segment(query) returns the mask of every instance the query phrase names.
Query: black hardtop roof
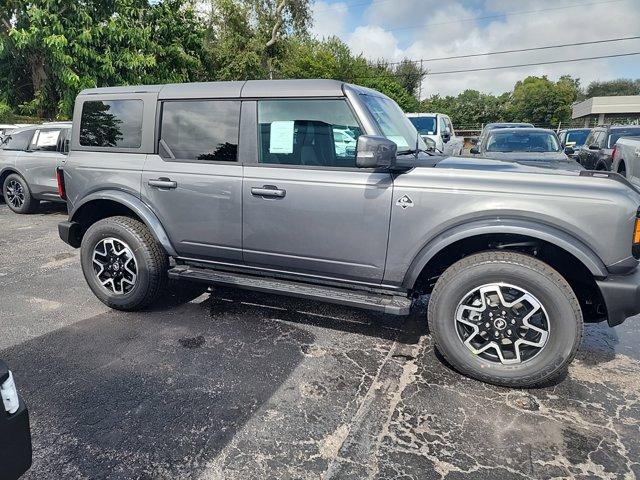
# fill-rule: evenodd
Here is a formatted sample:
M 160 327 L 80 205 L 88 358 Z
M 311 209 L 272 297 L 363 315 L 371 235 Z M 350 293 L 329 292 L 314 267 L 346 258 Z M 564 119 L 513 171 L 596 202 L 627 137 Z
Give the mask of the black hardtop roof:
M 237 81 L 208 82 L 173 84 L 107 87 L 86 89 L 80 92 L 80 95 L 106 95 L 132 93 L 156 93 L 159 99 L 214 98 L 258 98 L 307 97 L 335 97 L 344 96 L 344 86 L 349 84 L 338 80 L 320 79 L 296 79 L 292 80 L 259 80 Z M 352 87 L 363 92 L 374 93 L 368 89 L 349 85 Z

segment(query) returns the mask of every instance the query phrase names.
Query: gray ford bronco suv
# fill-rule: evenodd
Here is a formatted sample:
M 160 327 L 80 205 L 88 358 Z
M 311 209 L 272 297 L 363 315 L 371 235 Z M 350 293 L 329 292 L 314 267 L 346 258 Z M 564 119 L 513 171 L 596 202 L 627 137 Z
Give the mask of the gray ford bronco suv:
M 585 322 L 607 321 L 613 326 L 640 312 L 640 228 L 638 217 L 640 195 L 622 176 L 606 172 L 559 172 L 498 160 L 433 156 L 401 109 L 389 98 L 373 90 L 330 80 L 277 80 L 102 88 L 81 91 L 76 101 L 70 152 L 58 176 L 62 196 L 68 200 L 69 219 L 58 226 L 62 240 L 81 249 L 82 270 L 91 289 L 106 305 L 119 310 L 141 310 L 159 297 L 170 278 L 303 297 L 402 315 L 407 314 L 414 298 L 430 293 L 427 316 L 436 347 L 456 370 L 483 381 L 509 386 L 530 386 L 546 383 L 563 372 L 576 354 Z M 346 148 L 337 141 L 338 133 L 357 139 L 356 148 Z

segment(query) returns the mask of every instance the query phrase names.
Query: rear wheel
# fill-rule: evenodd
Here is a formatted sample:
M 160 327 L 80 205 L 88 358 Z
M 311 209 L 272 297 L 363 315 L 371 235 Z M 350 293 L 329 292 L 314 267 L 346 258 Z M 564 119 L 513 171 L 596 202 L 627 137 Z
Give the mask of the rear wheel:
M 464 258 L 445 271 L 436 284 L 429 302 L 428 319 L 436 347 L 453 367 L 469 376 L 485 382 L 512 387 L 530 387 L 548 382 L 564 372 L 575 355 L 581 339 L 583 326 L 582 314 L 576 296 L 564 278 L 550 266 L 531 256 L 513 252 L 484 252 Z
M 3 196 L 6 203 L 13 212 L 23 214 L 32 213 L 37 208 L 39 201 L 34 199 L 24 178 L 17 174 L 12 174 L 7 177 L 3 183 Z
M 139 221 L 128 217 L 116 216 L 98 221 L 89 228 L 83 238 L 81 248 L 81 264 L 86 281 L 93 292 L 102 302 L 114 309 L 130 311 L 139 310 L 153 303 L 159 297 L 167 282 L 168 257 L 162 248 L 145 225 Z

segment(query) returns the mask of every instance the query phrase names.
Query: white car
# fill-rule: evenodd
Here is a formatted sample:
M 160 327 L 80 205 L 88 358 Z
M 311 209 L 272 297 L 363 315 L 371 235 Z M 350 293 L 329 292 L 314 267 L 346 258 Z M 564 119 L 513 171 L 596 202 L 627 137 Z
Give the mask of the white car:
M 441 153 L 450 156 L 456 156 L 462 154 L 464 139 L 457 136 L 453 127 L 450 119 L 447 115 L 439 113 L 409 113 L 407 116 L 429 147 L 437 153 Z
M 636 186 L 640 187 L 640 128 L 629 128 L 628 136 L 623 136 L 617 139 L 612 154 L 612 164 L 611 171 L 619 173 L 625 177 Z
M 340 157 L 351 156 L 355 154 L 356 147 L 357 141 L 353 136 L 351 131 L 342 129 L 333 129 L 334 139 L 335 145 L 336 155 Z

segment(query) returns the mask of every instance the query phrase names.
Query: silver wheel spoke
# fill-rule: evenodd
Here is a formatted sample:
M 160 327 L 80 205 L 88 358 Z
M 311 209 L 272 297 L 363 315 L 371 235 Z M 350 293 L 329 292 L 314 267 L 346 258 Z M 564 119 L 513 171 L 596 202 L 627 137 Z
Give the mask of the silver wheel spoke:
M 467 293 L 458 304 L 455 315 L 456 330 L 461 341 L 473 354 L 490 361 L 505 364 L 521 363 L 535 357 L 545 346 L 549 337 L 549 319 L 542 304 L 534 295 L 520 287 L 504 283 L 485 284 Z
M 111 293 L 119 295 L 123 295 L 129 292 L 134 288 L 137 278 L 137 264 L 132 251 L 128 245 L 121 240 L 111 237 L 100 240 L 95 246 L 93 251 L 92 260 L 94 272 L 100 284 Z

